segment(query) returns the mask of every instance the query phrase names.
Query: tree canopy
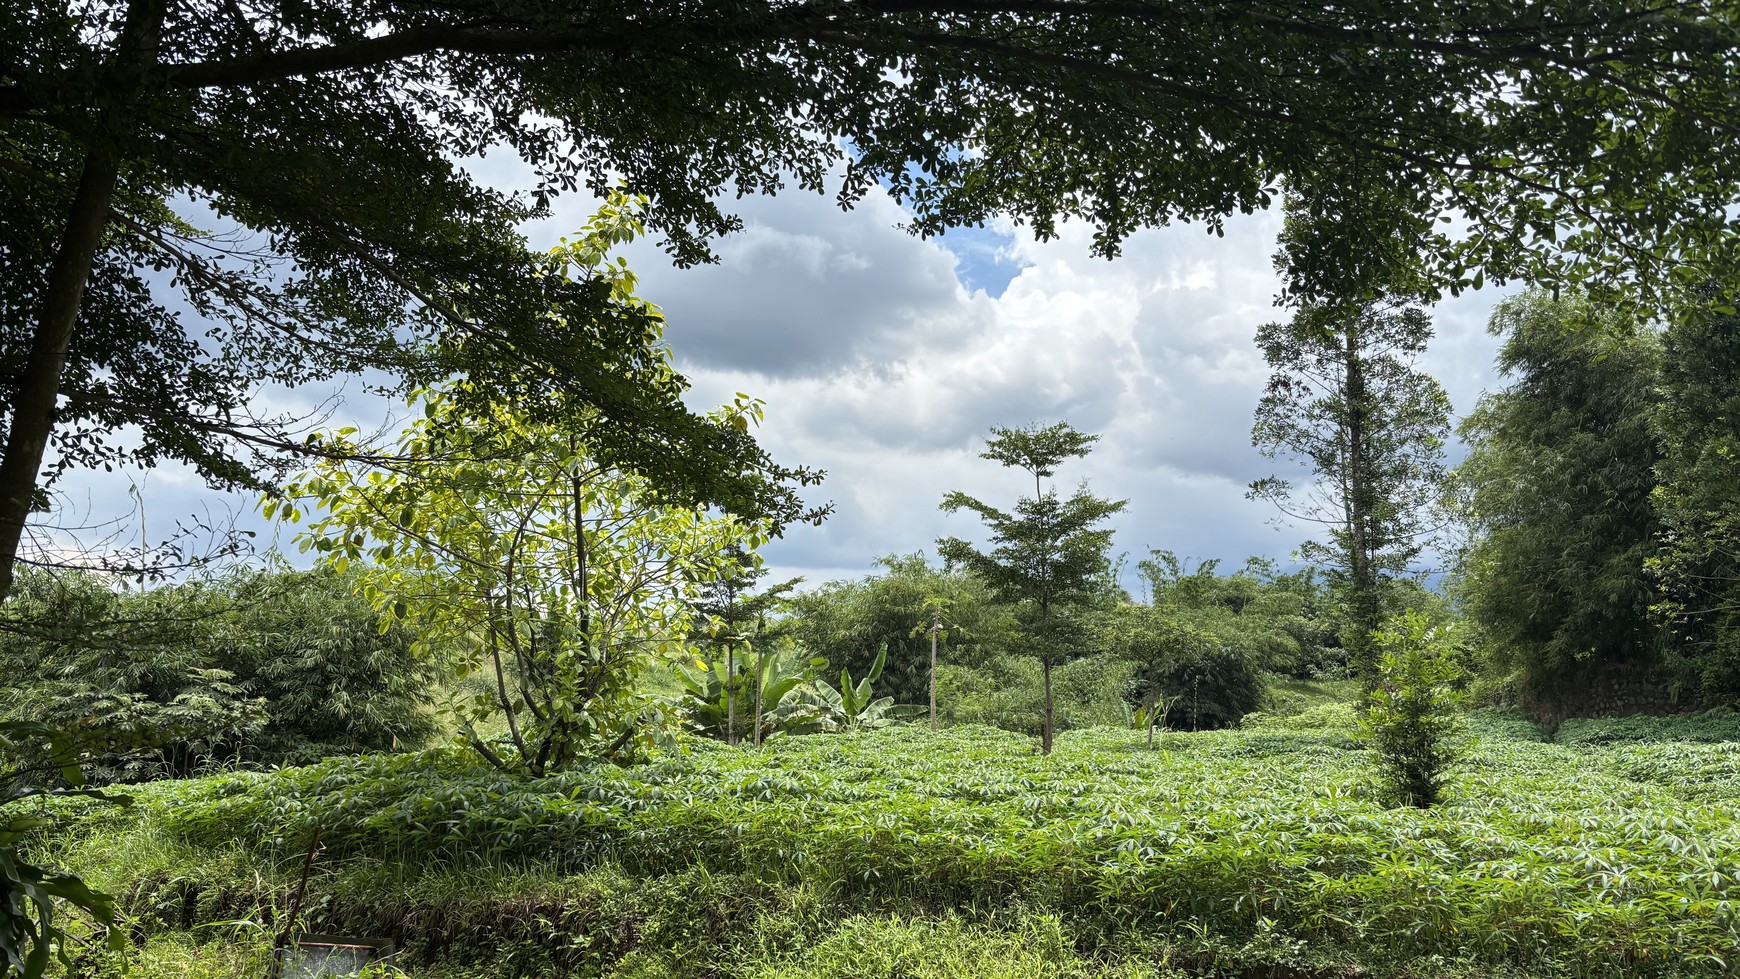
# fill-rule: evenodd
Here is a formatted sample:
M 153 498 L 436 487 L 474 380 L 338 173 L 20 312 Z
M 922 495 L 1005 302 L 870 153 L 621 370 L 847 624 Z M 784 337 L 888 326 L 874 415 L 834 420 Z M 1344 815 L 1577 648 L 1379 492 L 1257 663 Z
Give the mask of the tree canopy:
M 1607 663 L 1653 663 L 1660 652 L 1660 629 L 1649 613 L 1657 592 L 1645 568 L 1663 528 L 1650 502 L 1660 450 L 1651 424 L 1661 344 L 1654 332 L 1613 310 L 1581 298 L 1556 301 L 1535 292 L 1507 300 L 1493 314 L 1490 330 L 1506 338 L 1497 363 L 1511 385 L 1484 397 L 1460 428 L 1470 452 L 1454 473 L 1470 543 L 1459 563 L 1459 592 L 1470 618 L 1484 631 L 1495 666 L 1513 676 L 1525 697 L 1550 704 L 1568 682 Z
M 1010 213 L 1048 236 L 1066 219 L 1091 221 L 1108 256 L 1135 229 L 1182 219 L 1209 223 L 1267 206 L 1285 183 L 1313 210 L 1333 215 L 1376 185 L 1388 188 L 1402 242 L 1429 255 L 1432 288 L 1510 277 L 1627 280 L 1647 299 L 1684 281 L 1715 280 L 1735 243 L 1726 209 L 1738 189 L 1736 14 L 1726 3 L 1533 2 L 1167 3 L 1124 0 L 674 0 L 668 3 L 443 0 L 348 3 L 257 0 L 87 0 L 69 5 L 5 0 L 0 14 L 0 374 L 6 441 L 0 464 L 0 595 L 30 509 L 43 507 L 45 452 L 53 466 L 185 460 L 220 485 L 266 482 L 262 464 L 296 443 L 286 420 L 257 417 L 248 406 L 255 387 L 377 370 L 408 389 L 459 375 L 478 399 L 588 407 L 599 452 L 645 474 L 669 493 L 738 510 L 794 512 L 769 459 L 748 438 L 685 409 L 639 321 L 593 281 L 547 276 L 516 228 L 561 193 L 627 184 L 681 262 L 704 260 L 707 239 L 735 226 L 717 196 L 820 186 L 843 167 L 842 204 L 879 184 L 910 209 L 921 233 Z M 485 187 L 463 163 L 489 151 L 516 156 L 535 173 L 535 189 L 519 197 Z M 1327 271 L 1362 262 L 1363 238 L 1341 235 L 1313 253 Z M 108 441 L 105 433 L 130 423 L 145 432 L 138 448 Z M 177 208 L 239 232 L 208 234 L 174 215 Z
M 1651 500 L 1663 527 L 1659 550 L 1649 563 L 1662 593 L 1656 610 L 1674 640 L 1667 649 L 1667 664 L 1678 681 L 1701 691 L 1707 704 L 1740 702 L 1740 394 L 1734 379 L 1740 375 L 1740 317 L 1685 318 L 1664 332 L 1656 431 L 1660 453 L 1655 466 L 1657 481 Z

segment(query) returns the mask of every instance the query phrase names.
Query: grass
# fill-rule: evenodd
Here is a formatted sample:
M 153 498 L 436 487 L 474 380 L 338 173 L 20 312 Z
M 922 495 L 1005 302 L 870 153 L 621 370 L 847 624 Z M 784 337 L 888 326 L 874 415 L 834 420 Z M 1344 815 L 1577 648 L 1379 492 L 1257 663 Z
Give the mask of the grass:
M 1149 751 L 1139 733 L 1102 729 L 1064 734 L 1053 757 L 1039 758 L 1027 738 L 981 727 L 778 740 L 757 753 L 704 744 L 687 757 L 524 782 L 475 767 L 457 752 L 341 760 L 310 768 L 142 786 L 133 810 L 97 812 L 48 845 L 54 859 L 121 895 L 151 935 L 207 936 L 201 922 L 274 919 L 317 822 L 326 845 L 311 887 L 310 926 L 398 938 L 416 970 L 439 976 L 572 975 L 967 977 L 1213 974 L 1320 976 L 1716 977 L 1734 974 L 1740 938 L 1740 744 L 1716 738 L 1718 719 L 1680 720 L 1706 739 L 1674 740 L 1672 721 L 1641 740 L 1614 732 L 1554 745 L 1515 715 L 1479 713 L 1470 721 L 1478 743 L 1439 809 L 1389 810 L 1377 803 L 1347 709 L 1321 703 L 1240 731 L 1162 735 Z

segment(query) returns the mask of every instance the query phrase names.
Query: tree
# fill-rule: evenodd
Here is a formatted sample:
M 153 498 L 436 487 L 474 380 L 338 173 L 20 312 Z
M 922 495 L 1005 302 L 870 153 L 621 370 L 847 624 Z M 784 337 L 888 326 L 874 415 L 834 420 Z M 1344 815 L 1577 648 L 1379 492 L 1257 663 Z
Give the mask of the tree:
M 279 568 L 203 576 L 174 585 L 134 591 L 87 573 L 34 571 L 24 574 L 0 621 L 0 670 L 13 680 L 0 696 L 0 719 L 28 719 L 52 724 L 88 751 L 88 776 L 101 783 L 167 776 L 186 777 L 213 762 L 251 767 L 310 763 L 331 755 L 418 748 L 434 731 L 429 711 L 430 666 L 412 655 L 413 636 L 403 626 L 382 630 L 373 608 L 354 593 L 357 581 L 347 576 Z
M 491 764 L 541 775 L 589 756 L 608 758 L 663 735 L 662 721 L 635 688 L 635 675 L 648 661 L 686 650 L 700 587 L 729 573 L 780 524 L 777 512 L 750 521 L 688 505 L 643 475 L 622 469 L 593 443 L 594 427 L 585 405 L 528 413 L 483 397 L 462 380 L 412 393 L 413 421 L 390 451 L 355 439 L 352 428 L 310 436 L 326 455 L 319 465 L 264 502 L 265 513 L 299 521 L 306 505 L 326 512 L 298 540 L 340 573 L 366 558 L 364 593 L 388 623 L 412 621 L 426 650 L 459 649 L 458 666 L 467 673 L 487 665 L 494 673 L 495 693 L 457 711 L 473 747 Z M 598 212 L 582 238 L 552 251 L 545 275 L 567 279 L 575 273 L 606 293 L 619 313 L 647 333 L 649 355 L 667 381 L 675 376 L 668 349 L 658 345 L 662 316 L 634 293 L 636 278 L 623 261 L 608 261 L 608 249 L 641 229 L 620 199 Z M 746 435 L 761 417 L 761 403 L 741 394 L 706 419 L 709 426 Z M 472 723 L 494 713 L 504 716 L 512 753 L 500 754 L 476 733 Z
M 237 759 L 252 765 L 310 764 L 330 755 L 420 749 L 435 735 L 430 689 L 438 677 L 428 657 L 419 655 L 414 632 L 401 623 L 382 630 L 376 610 L 358 594 L 362 583 L 356 569 L 342 576 L 329 570 L 297 571 L 281 566 L 269 570 L 229 574 L 213 583 L 222 592 L 223 610 L 211 625 L 210 656 L 234 672 L 241 688 L 264 701 L 267 725 L 248 743 L 238 746 Z
M 38 571 L 21 576 L 19 590 L 0 620 L 0 668 L 12 680 L 0 697 L 0 720 L 47 723 L 81 751 L 92 779 L 102 784 L 165 777 L 189 778 L 209 762 L 233 758 L 244 745 L 253 745 L 270 718 L 265 699 L 247 688 L 233 659 L 219 655 L 214 640 L 231 605 L 221 590 L 204 581 L 146 591 L 124 591 L 93 575 L 77 572 L 54 574 Z
M 1044 689 L 1043 753 L 1050 754 L 1054 731 L 1053 667 L 1083 654 L 1084 641 L 1070 620 L 1070 613 L 1080 608 L 1105 587 L 1112 530 L 1099 526 L 1109 517 L 1124 510 L 1127 501 L 1113 501 L 1091 495 L 1084 484 L 1066 501 L 1042 485 L 1064 460 L 1087 455 L 1098 436 L 1083 434 L 1064 421 L 1048 427 L 994 428 L 981 457 L 1028 472 L 1035 481 L 1035 496 L 1019 498 L 1013 510 L 1006 512 L 959 491 L 947 493 L 941 508 L 949 514 L 965 508 L 979 515 L 990 533 L 992 548 L 986 552 L 956 537 L 938 540 L 939 551 L 950 565 L 963 567 L 986 582 L 996 599 L 1015 606 L 1025 640 L 1041 664 Z
M 1719 281 L 1736 246 L 1722 204 L 1737 197 L 1735 15 L 1725 3 L 1644 4 L 1355 2 L 1320 8 L 1035 0 L 902 0 L 631 4 L 587 2 L 290 4 L 264 0 L 98 0 L 72 5 L 8 0 L 0 9 L 0 349 L 6 441 L 0 461 L 0 596 L 5 595 L 29 514 L 47 504 L 42 466 L 52 442 L 57 467 L 184 459 L 218 485 L 267 485 L 284 453 L 305 453 L 292 420 L 258 417 L 248 407 L 257 385 L 379 372 L 407 391 L 457 374 L 467 398 L 510 405 L 541 422 L 588 420 L 593 451 L 690 503 L 717 503 L 744 517 L 802 509 L 760 476 L 778 469 L 749 439 L 686 410 L 632 317 L 611 316 L 607 292 L 550 279 L 514 228 L 559 193 L 627 182 L 682 262 L 706 257 L 705 239 L 735 226 L 713 203 L 724 192 L 771 192 L 789 180 L 813 189 L 843 165 L 843 204 L 879 184 L 912 209 L 920 233 L 1012 213 L 1047 237 L 1066 219 L 1092 221 L 1107 255 L 1135 228 L 1262 208 L 1284 180 L 1330 211 L 1354 185 L 1392 188 L 1405 245 L 1432 258 L 1430 288 L 1471 285 L 1468 274 L 1628 283 L 1648 304 L 1680 279 Z M 492 151 L 512 152 L 537 175 L 523 199 L 481 188 L 458 161 Z M 1326 276 L 1360 260 L 1369 239 L 1350 233 L 1320 253 Z M 174 214 L 170 201 L 192 201 L 242 234 L 205 233 Z M 145 433 L 136 450 L 104 434 L 125 425 Z M 1433 218 L 1461 214 L 1469 233 L 1452 237 Z M 188 323 L 171 294 L 204 320 Z
M 1309 464 L 1315 482 L 1304 488 L 1275 476 L 1252 482 L 1247 496 L 1272 502 L 1288 517 L 1323 525 L 1328 542 L 1308 541 L 1300 550 L 1307 560 L 1327 567 L 1348 608 L 1344 638 L 1352 671 L 1370 681 L 1375 664 L 1370 636 L 1385 620 L 1385 581 L 1406 573 L 1436 530 L 1431 511 L 1444 476 L 1443 443 L 1448 434 L 1450 405 L 1439 383 L 1413 366 L 1431 335 L 1431 321 L 1422 309 L 1407 302 L 1360 297 L 1349 300 L 1310 300 L 1301 305 L 1290 324 L 1270 323 L 1258 329 L 1257 342 L 1274 373 L 1257 408 L 1251 441 L 1266 457 L 1291 456 Z
M 1150 743 L 1154 727 L 1174 727 L 1193 731 L 1234 726 L 1259 705 L 1264 688 L 1259 666 L 1249 649 L 1186 620 L 1175 610 L 1151 607 L 1130 607 L 1115 628 L 1115 649 L 1133 668 L 1124 695 L 1131 707 L 1144 712 L 1149 720 Z
M 1459 737 L 1463 726 L 1459 708 L 1464 697 L 1459 685 L 1463 678 L 1456 656 L 1456 640 L 1446 627 L 1435 626 L 1427 616 L 1411 611 L 1393 619 L 1373 637 L 1377 648 L 1379 681 L 1367 694 L 1366 710 L 1361 714 L 1359 736 L 1375 751 L 1380 789 L 1391 803 L 1428 809 L 1438 803 L 1450 769 L 1467 750 Z
M 487 671 L 494 694 L 456 709 L 472 747 L 492 765 L 541 776 L 590 757 L 613 758 L 664 734 L 634 682 L 647 665 L 686 653 L 700 585 L 731 572 L 733 548 L 753 549 L 765 539 L 765 527 L 666 503 L 645 480 L 601 462 L 573 437 L 500 410 L 480 419 L 461 409 L 464 400 L 433 389 L 416 396 L 420 417 L 399 437 L 390 471 L 334 459 L 294 481 L 265 508 L 297 521 L 305 508 L 324 512 L 297 540 L 339 573 L 358 565 L 365 595 L 388 623 L 411 622 L 427 652 L 453 651 L 462 672 Z M 491 716 L 506 721 L 510 751 L 502 753 L 477 734 L 474 724 Z M 756 406 L 739 403 L 726 412 L 755 416 Z
M 1507 300 L 1493 313 L 1489 330 L 1506 338 L 1497 362 L 1510 387 L 1482 398 L 1460 429 L 1469 452 L 1454 474 L 1469 543 L 1458 561 L 1457 592 L 1498 668 L 1518 680 L 1525 698 L 1550 701 L 1563 685 L 1602 663 L 1653 663 L 1660 635 L 1648 612 L 1656 594 L 1645 567 L 1662 527 L 1650 503 L 1658 454 L 1651 418 L 1660 352 L 1657 336 L 1635 321 L 1588 300 L 1531 293 Z
M 1219 561 L 1202 560 L 1193 572 L 1185 573 L 1187 562 L 1168 550 L 1156 549 L 1136 566 L 1149 585 L 1152 608 L 1164 613 L 1165 619 L 1209 633 L 1225 645 L 1234 648 L 1263 671 L 1299 677 L 1311 677 L 1345 666 L 1345 651 L 1339 646 L 1343 626 L 1333 613 L 1333 602 L 1315 567 L 1280 575 L 1272 560 L 1251 557 L 1233 574 L 1218 574 Z M 1132 608 L 1139 623 L 1144 617 L 1139 606 Z
M 1661 547 L 1647 562 L 1662 593 L 1656 610 L 1674 641 L 1665 650 L 1672 680 L 1700 693 L 1706 704 L 1740 703 L 1740 518 L 1740 394 L 1734 383 L 1740 375 L 1740 317 L 1694 309 L 1674 321 L 1664 333 L 1657 429 L 1660 453 L 1655 466 L 1658 484 L 1652 491 L 1652 504 L 1662 524 Z

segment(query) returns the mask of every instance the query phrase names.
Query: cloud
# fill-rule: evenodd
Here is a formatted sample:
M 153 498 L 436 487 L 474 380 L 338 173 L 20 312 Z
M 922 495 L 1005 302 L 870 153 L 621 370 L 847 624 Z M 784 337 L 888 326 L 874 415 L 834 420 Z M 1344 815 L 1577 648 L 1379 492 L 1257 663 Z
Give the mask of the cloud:
M 735 370 L 772 378 L 816 377 L 853 366 L 871 366 L 897 359 L 918 324 L 944 319 L 969 297 L 955 276 L 956 257 L 936 243 L 916 241 L 897 227 L 905 215 L 883 195 L 875 195 L 844 215 L 829 200 L 813 194 L 791 193 L 775 198 L 744 201 L 744 231 L 717 243 L 718 263 L 686 270 L 653 266 L 643 273 L 644 293 L 663 308 L 669 319 L 668 339 L 687 365 L 702 369 Z M 653 248 L 643 247 L 630 257 L 644 266 L 661 258 Z
M 1252 553 L 1286 559 L 1312 529 L 1275 527 L 1273 510 L 1242 495 L 1248 482 L 1266 474 L 1303 475 L 1294 461 L 1264 459 L 1249 444 L 1251 417 L 1269 371 L 1251 342 L 1258 325 L 1287 315 L 1272 305 L 1278 285 L 1270 260 L 1280 216 L 1265 214 L 1230 220 L 1223 239 L 1189 226 L 1145 231 L 1132 238 L 1116 262 L 1092 257 L 1088 229 L 1066 226 L 1054 241 L 1038 242 L 1007 224 L 968 241 L 975 255 L 999 254 L 1012 273 L 1002 292 L 937 287 L 938 246 L 897 232 L 898 210 L 873 198 L 850 214 L 764 201 L 742 201 L 747 223 L 805 237 L 805 247 L 745 246 L 755 270 L 707 279 L 722 291 L 708 294 L 726 310 L 757 309 L 759 318 L 728 356 L 688 345 L 727 317 L 698 303 L 672 303 L 662 289 L 688 290 L 679 272 L 642 275 L 647 296 L 666 305 L 678 360 L 695 381 L 697 402 L 719 402 L 740 389 L 767 399 L 770 414 L 761 438 L 781 460 L 829 469 L 830 478 L 815 499 L 832 499 L 838 511 L 822 528 L 795 528 L 766 552 L 780 570 L 823 577 L 843 567 L 866 574 L 875 555 L 933 549 L 939 535 L 973 536 L 980 530 L 967 515 L 942 515 L 937 503 L 954 488 L 1000 503 L 1030 490 L 1023 478 L 977 456 L 990 427 L 1065 420 L 1102 437 L 1091 457 L 1072 463 L 1058 475 L 1064 492 L 1085 477 L 1095 492 L 1131 501 L 1117 521 L 1117 547 L 1139 557 L 1154 547 L 1236 563 Z M 873 241 L 883 275 L 874 291 L 843 285 L 857 299 L 842 327 L 785 349 L 807 320 L 795 304 L 756 301 L 811 283 L 833 254 L 866 252 Z M 1437 311 L 1444 335 L 1428 360 L 1464 408 L 1490 379 L 1491 343 L 1481 328 L 1494 295 L 1472 294 Z M 968 274 L 965 257 L 952 265 L 956 280 Z M 689 315 L 715 321 L 711 326 L 684 322 Z
M 1253 554 L 1285 559 L 1311 531 L 1272 526 L 1273 509 L 1243 498 L 1249 480 L 1271 473 L 1298 475 L 1296 463 L 1261 458 L 1249 444 L 1251 416 L 1269 371 L 1251 341 L 1259 324 L 1286 316 L 1271 304 L 1278 285 L 1270 262 L 1279 215 L 1235 216 L 1220 238 L 1188 225 L 1141 232 L 1110 262 L 1092 256 L 1089 230 L 1065 225 L 1057 239 L 1041 243 L 1009 222 L 926 242 L 902 231 L 905 213 L 875 190 L 851 211 L 841 212 L 829 197 L 798 192 L 732 202 L 745 231 L 717 244 L 718 265 L 676 270 L 653 241 L 638 243 L 627 252 L 645 297 L 663 307 L 678 365 L 692 378 L 697 408 L 722 403 L 740 390 L 767 400 L 768 419 L 759 437 L 779 461 L 828 469 L 829 480 L 809 497 L 836 503 L 836 515 L 819 528 L 795 527 L 764 552 L 778 575 L 822 579 L 868 574 L 877 555 L 933 550 L 937 537 L 977 535 L 971 515 L 940 513 L 942 494 L 958 489 L 1001 504 L 1031 490 L 1024 477 L 978 457 L 990 426 L 1068 421 L 1102 437 L 1091 456 L 1064 466 L 1057 479 L 1065 493 L 1085 478 L 1094 492 L 1130 501 L 1116 521 L 1116 547 L 1140 559 L 1152 547 L 1235 564 Z M 1425 362 L 1464 413 L 1482 389 L 1497 387 L 1490 365 L 1498 342 L 1482 329 L 1497 294 L 1489 290 L 1447 302 L 1435 311 L 1440 334 Z M 592 203 L 574 198 L 527 231 L 536 247 L 584 224 Z M 149 481 L 153 512 L 196 512 L 195 491 L 162 473 Z M 109 502 L 126 498 L 98 474 L 86 479 L 78 495 Z M 381 406 L 361 398 L 347 408 L 366 429 L 379 425 Z M 305 407 L 298 393 L 274 392 L 274 407 Z

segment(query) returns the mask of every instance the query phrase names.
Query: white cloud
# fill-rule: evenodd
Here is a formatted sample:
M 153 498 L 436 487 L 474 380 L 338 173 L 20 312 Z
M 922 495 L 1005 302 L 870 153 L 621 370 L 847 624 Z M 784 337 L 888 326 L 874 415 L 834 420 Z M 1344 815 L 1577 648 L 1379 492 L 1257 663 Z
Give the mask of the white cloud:
M 1278 285 L 1270 260 L 1280 216 L 1263 214 L 1228 221 L 1224 239 L 1190 226 L 1153 230 L 1136 235 L 1115 262 L 1092 257 L 1088 229 L 1066 226 L 1057 240 L 1040 243 L 1004 223 L 999 247 L 977 232 L 965 248 L 995 254 L 1019 269 L 998 297 L 957 283 L 968 261 L 894 229 L 901 212 L 874 193 L 860 209 L 842 215 L 819 198 L 740 201 L 750 230 L 743 246 L 721 245 L 722 266 L 702 272 L 643 267 L 643 293 L 668 309 L 672 344 L 695 383 L 697 402 L 716 402 L 741 389 L 767 399 L 770 414 L 761 439 L 783 461 L 827 468 L 831 476 L 816 498 L 833 500 L 838 512 L 822 529 L 796 528 L 767 555 L 785 573 L 863 574 L 877 554 L 930 550 L 939 535 L 973 536 L 978 529 L 967 515 L 945 516 L 937 508 L 944 493 L 957 488 L 999 503 L 1029 489 L 1021 477 L 977 456 L 990 426 L 1065 420 L 1103 437 L 1092 455 L 1059 473 L 1064 491 L 1086 476 L 1095 492 L 1131 500 L 1118 522 L 1117 547 L 1139 557 L 1155 546 L 1235 563 L 1253 553 L 1285 559 L 1308 532 L 1274 528 L 1271 508 L 1243 499 L 1246 483 L 1274 471 L 1297 476 L 1297 466 L 1261 458 L 1249 444 L 1251 416 L 1269 372 L 1251 341 L 1258 324 L 1285 316 L 1272 302 Z M 1493 342 L 1482 330 L 1493 295 L 1473 294 L 1439 309 L 1441 337 L 1426 364 L 1449 386 L 1459 410 L 1489 386 Z M 866 257 L 870 269 L 824 272 L 840 253 Z M 728 350 L 713 341 L 730 326 Z
M 1251 342 L 1257 325 L 1286 315 L 1271 304 L 1278 285 L 1271 264 L 1278 214 L 1231 218 L 1224 239 L 1184 225 L 1134 235 L 1116 262 L 1092 257 L 1088 229 L 1066 226 L 1058 239 L 1041 243 L 1007 221 L 938 242 L 915 239 L 898 228 L 905 216 L 886 196 L 873 192 L 852 211 L 840 212 L 826 196 L 790 192 L 781 196 L 732 202 L 745 219 L 745 232 L 718 243 L 719 264 L 686 270 L 674 269 L 654 242 L 637 243 L 627 254 L 642 278 L 641 293 L 667 311 L 669 340 L 695 386 L 693 404 L 712 406 L 742 391 L 767 399 L 769 417 L 760 437 L 781 462 L 825 468 L 831 477 L 811 498 L 835 501 L 837 514 L 821 528 L 796 527 L 766 551 L 776 573 L 820 579 L 867 574 L 876 555 L 933 549 L 939 535 L 974 536 L 978 529 L 969 515 L 944 516 L 937 507 L 945 491 L 960 489 L 999 503 L 1031 490 L 1021 476 L 977 457 L 990 426 L 1066 420 L 1103 437 L 1092 455 L 1058 474 L 1062 490 L 1087 477 L 1094 492 L 1131 501 L 1117 523 L 1117 548 L 1140 558 L 1151 547 L 1235 564 L 1251 553 L 1286 559 L 1306 531 L 1273 529 L 1270 508 L 1243 499 L 1249 480 L 1288 467 L 1260 457 L 1249 445 L 1250 418 L 1269 371 Z M 1483 332 L 1492 292 L 1449 301 L 1436 312 L 1440 335 L 1425 365 L 1446 384 L 1460 413 L 1494 382 L 1490 365 L 1497 341 Z M 584 224 L 591 204 L 576 198 L 529 231 L 538 247 Z M 192 491 L 164 473 L 150 481 L 153 509 L 190 513 Z M 359 397 L 347 410 L 370 429 L 380 423 L 378 402 Z M 316 406 L 319 398 L 275 391 L 271 407 L 298 410 Z M 108 500 L 120 495 L 94 475 L 77 494 Z

